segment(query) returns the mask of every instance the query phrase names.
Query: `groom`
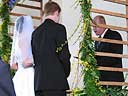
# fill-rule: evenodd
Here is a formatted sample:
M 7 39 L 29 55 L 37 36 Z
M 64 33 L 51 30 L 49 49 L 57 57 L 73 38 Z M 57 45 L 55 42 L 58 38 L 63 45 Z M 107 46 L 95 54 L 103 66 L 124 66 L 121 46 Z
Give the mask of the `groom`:
M 12 80 L 10 72 L 10 68 L 9 64 L 5 64 L 0 57 L 0 96 L 16 96 L 15 93 Z
M 44 8 L 45 20 L 33 33 L 32 38 L 32 50 L 34 59 L 35 69 L 35 90 L 36 96 L 66 96 L 66 90 L 69 89 L 67 78 L 69 76 L 70 70 L 70 52 L 69 54 L 67 39 L 66 34 L 66 30 L 64 26 L 58 23 L 59 21 L 60 13 L 61 9 L 59 5 L 57 3 L 50 1 L 49 2 L 45 4 Z M 57 50 L 58 49 L 60 50 Z

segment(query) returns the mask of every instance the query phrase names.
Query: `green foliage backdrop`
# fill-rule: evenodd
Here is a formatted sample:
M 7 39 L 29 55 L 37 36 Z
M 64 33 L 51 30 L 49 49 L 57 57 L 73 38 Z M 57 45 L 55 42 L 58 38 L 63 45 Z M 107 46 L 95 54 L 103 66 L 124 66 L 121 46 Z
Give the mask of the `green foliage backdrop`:
M 1 23 L 0 27 L 1 25 L 0 36 L 0 54 L 3 60 L 7 63 L 9 63 L 9 59 L 11 51 L 11 41 L 12 41 L 8 33 L 10 19 L 9 12 L 9 10 L 7 2 L 9 0 L 2 0 L 0 3 L 0 15 Z

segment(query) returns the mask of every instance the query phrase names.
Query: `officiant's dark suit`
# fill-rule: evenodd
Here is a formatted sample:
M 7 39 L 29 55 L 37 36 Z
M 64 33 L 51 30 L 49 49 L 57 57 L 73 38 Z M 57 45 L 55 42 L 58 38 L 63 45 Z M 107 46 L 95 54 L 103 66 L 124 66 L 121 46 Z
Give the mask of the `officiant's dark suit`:
M 67 39 L 66 34 L 66 30 L 64 26 L 60 24 L 55 22 L 57 20 L 54 20 L 53 16 L 48 16 L 42 24 L 33 32 L 32 37 L 32 50 L 34 58 L 35 70 L 35 91 L 43 91 L 42 94 L 43 94 L 44 91 L 53 91 L 51 92 L 60 91 L 65 91 L 67 89 L 69 89 L 67 78 L 69 76 L 70 70 L 70 55 L 68 47 Z M 63 96 L 61 95 L 50 95 L 53 96 Z M 59 12 L 57 11 L 56 11 L 57 13 Z M 58 16 L 60 15 L 55 15 Z M 40 95 L 42 96 L 44 95 Z
M 122 68 L 122 59 L 120 58 L 112 57 L 100 56 L 96 56 L 96 58 L 98 66 L 113 67 Z M 118 44 L 109 43 L 101 42 L 98 47 L 98 49 L 96 49 L 96 51 L 101 52 L 116 53 L 114 54 L 118 53 L 116 54 L 122 54 L 123 46 L 124 45 Z M 118 81 L 123 82 L 124 80 L 123 73 L 121 72 L 103 71 L 102 70 L 100 74 L 101 76 L 100 80 L 103 81 Z M 108 29 L 105 34 L 103 38 L 110 39 L 122 40 L 120 34 L 118 32 L 110 30 L 111 29 Z
M 13 84 L 10 72 L 10 68 L 9 64 L 4 63 L 0 57 L 0 96 L 16 96 L 15 93 Z
M 96 52 L 105 52 L 109 53 L 122 54 L 123 50 L 123 45 L 121 44 L 117 44 L 104 42 L 100 42 L 98 46 L 96 44 L 95 46 Z M 122 58 L 111 57 L 103 56 L 96 56 L 96 58 L 98 66 L 111 67 L 122 68 Z M 124 82 L 123 72 L 106 71 L 105 71 L 100 71 L 100 80 L 103 81 L 117 81 Z M 122 40 L 121 36 L 117 31 L 113 31 L 109 29 L 101 28 L 103 29 L 101 29 L 103 32 L 99 32 L 98 34 L 98 30 L 100 31 L 100 29 L 97 29 L 99 30 L 94 29 L 94 31 L 95 31 L 97 35 L 102 35 L 100 36 L 104 35 L 103 36 L 102 38 L 115 40 Z M 98 24 L 100 22 L 105 23 L 104 19 L 105 20 L 102 16 L 97 16 L 94 18 L 94 22 L 95 20 Z M 102 30 L 104 29 L 104 31 Z

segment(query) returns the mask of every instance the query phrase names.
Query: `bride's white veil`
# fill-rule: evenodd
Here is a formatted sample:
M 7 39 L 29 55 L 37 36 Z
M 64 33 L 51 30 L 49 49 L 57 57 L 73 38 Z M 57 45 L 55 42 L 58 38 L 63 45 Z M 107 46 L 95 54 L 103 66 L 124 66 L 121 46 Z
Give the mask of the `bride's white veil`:
M 34 60 L 33 59 L 31 48 L 31 37 L 32 33 L 34 30 L 33 24 L 31 16 L 21 16 L 17 18 L 15 23 L 14 28 L 13 39 L 11 52 L 10 65 L 17 63 L 17 46 L 19 46 L 22 56 L 22 60 L 25 60 L 27 58 Z

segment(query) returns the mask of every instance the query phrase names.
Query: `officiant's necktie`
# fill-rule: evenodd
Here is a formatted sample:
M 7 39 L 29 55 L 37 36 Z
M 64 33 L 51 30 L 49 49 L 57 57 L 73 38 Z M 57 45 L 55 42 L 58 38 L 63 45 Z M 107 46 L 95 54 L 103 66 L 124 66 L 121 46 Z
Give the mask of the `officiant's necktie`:
M 100 44 L 100 41 L 95 41 L 95 48 L 97 51 Z M 101 34 L 100 36 L 97 38 L 101 38 Z

